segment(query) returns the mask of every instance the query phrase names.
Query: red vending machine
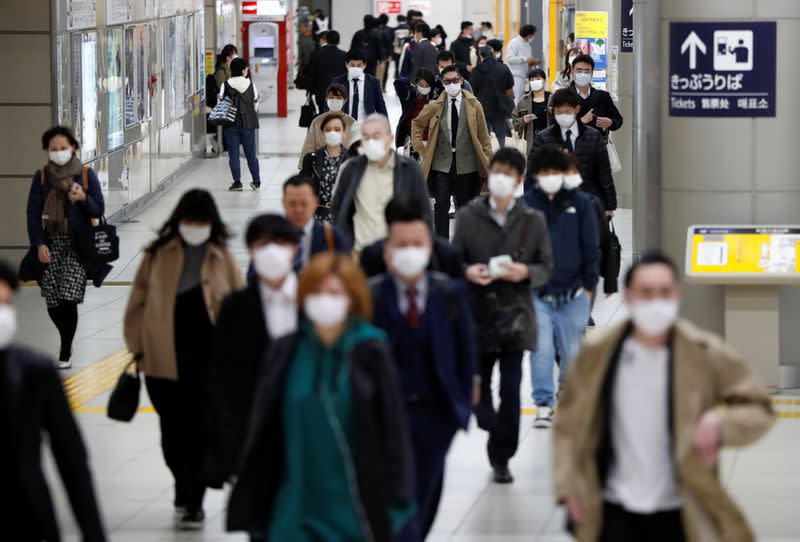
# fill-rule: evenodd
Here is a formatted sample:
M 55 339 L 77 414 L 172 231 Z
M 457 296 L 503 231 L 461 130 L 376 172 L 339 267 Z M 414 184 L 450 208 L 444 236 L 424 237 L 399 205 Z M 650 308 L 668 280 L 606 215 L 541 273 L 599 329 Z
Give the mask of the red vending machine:
M 243 0 L 241 4 L 241 10 L 243 55 L 250 64 L 251 78 L 259 94 L 260 102 L 259 113 L 287 117 L 288 69 L 292 61 L 291 55 L 292 31 L 291 14 L 285 1 L 279 0 Z

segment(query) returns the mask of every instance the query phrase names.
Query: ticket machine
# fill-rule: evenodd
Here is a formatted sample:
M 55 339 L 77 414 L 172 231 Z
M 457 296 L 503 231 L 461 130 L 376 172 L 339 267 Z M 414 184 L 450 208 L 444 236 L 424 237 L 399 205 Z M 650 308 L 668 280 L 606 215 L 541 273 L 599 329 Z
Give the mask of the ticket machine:
M 242 38 L 244 54 L 250 65 L 250 76 L 259 95 L 259 114 L 287 117 L 287 77 L 290 45 L 287 32 L 291 16 L 286 2 L 279 0 L 260 0 L 241 2 L 242 16 Z

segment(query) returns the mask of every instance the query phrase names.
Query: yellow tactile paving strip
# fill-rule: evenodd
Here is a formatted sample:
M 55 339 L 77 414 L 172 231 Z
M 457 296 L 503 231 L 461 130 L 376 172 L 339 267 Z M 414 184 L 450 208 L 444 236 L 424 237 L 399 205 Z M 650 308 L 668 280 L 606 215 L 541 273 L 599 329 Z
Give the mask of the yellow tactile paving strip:
M 133 356 L 127 350 L 123 350 L 72 375 L 64 380 L 64 386 L 71 409 L 77 414 L 89 414 L 96 413 L 105 414 L 106 406 L 85 406 L 86 403 L 108 391 L 115 385 L 122 371 L 131 360 Z M 772 402 L 774 407 L 783 406 L 789 406 L 800 407 L 800 399 L 790 398 L 774 398 Z M 787 419 L 800 419 L 800 410 L 778 410 L 776 414 L 778 418 Z M 536 408 L 521 408 L 521 414 L 532 415 L 536 413 Z M 153 407 L 143 407 L 138 410 L 139 413 L 154 413 Z

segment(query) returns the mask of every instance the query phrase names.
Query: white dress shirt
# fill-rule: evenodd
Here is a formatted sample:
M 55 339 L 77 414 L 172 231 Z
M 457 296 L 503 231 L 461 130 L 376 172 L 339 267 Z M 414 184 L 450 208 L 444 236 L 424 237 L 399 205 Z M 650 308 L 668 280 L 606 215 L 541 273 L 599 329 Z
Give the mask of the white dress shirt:
M 298 309 L 296 301 L 298 284 L 297 276 L 291 272 L 284 281 L 280 289 L 273 289 L 262 280 L 259 280 L 259 288 L 268 334 L 274 340 L 296 331 L 298 322 Z
M 415 299 L 418 312 L 420 317 L 424 314 L 427 300 L 428 288 L 427 273 L 423 273 L 414 286 L 416 293 Z M 408 284 L 396 276 L 393 276 L 396 284 L 398 299 L 398 307 L 402 315 L 407 315 L 409 308 L 408 292 L 409 288 Z
M 681 505 L 675 466 L 673 459 L 668 410 L 669 352 L 667 348 L 650 349 L 629 338 L 623 345 L 614 384 L 609 415 L 614 453 L 614 460 L 611 465 L 604 492 L 605 499 L 621 506 L 630 512 L 645 514 L 678 509 Z
M 516 200 L 513 198 L 507 208 L 505 213 L 501 213 L 497 208 L 497 205 L 493 197 L 489 196 L 490 210 L 490 215 L 498 224 L 502 228 L 505 224 L 507 220 L 509 214 L 512 210 L 516 204 Z
M 365 106 L 364 108 L 365 98 L 364 94 L 365 86 L 365 82 L 367 75 L 365 71 L 358 80 L 359 101 L 358 108 L 358 115 L 357 119 L 359 123 L 363 122 L 366 116 Z M 353 103 L 353 97 L 355 93 L 354 86 L 355 81 L 353 79 L 349 79 L 348 112 L 351 117 L 355 117 L 354 113 L 352 109 Z
M 452 99 L 448 94 L 446 103 L 447 113 L 447 135 L 449 139 L 452 139 L 452 124 L 453 120 L 451 114 L 453 97 Z M 457 111 L 458 111 L 459 119 L 460 121 L 463 92 L 462 92 L 455 98 Z M 451 146 L 453 151 L 455 151 L 455 141 L 451 141 Z

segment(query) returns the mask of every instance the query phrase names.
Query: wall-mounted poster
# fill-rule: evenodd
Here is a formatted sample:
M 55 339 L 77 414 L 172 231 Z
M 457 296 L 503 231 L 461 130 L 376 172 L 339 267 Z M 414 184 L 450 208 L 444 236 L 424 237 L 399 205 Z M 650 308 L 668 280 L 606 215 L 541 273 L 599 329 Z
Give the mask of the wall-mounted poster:
M 124 145 L 123 96 L 123 81 L 122 66 L 123 44 L 123 33 L 121 28 L 107 29 L 106 52 L 105 60 L 106 64 L 106 82 L 108 113 L 107 125 L 108 131 L 108 151 Z
M 607 60 L 608 46 L 608 12 L 577 11 L 575 17 L 575 35 L 576 45 L 583 53 L 591 56 L 595 62 L 592 84 L 596 89 L 607 90 L 608 64 Z
M 106 5 L 107 21 L 107 25 L 112 25 L 125 23 L 131 20 L 132 12 L 130 0 L 107 0 Z
M 66 7 L 66 21 L 68 30 L 73 30 L 85 28 L 97 27 L 97 17 L 96 0 L 67 0 Z
M 176 53 L 176 18 L 168 18 L 164 26 L 166 34 L 165 39 L 164 79 L 163 86 L 165 91 L 166 113 L 162 117 L 164 125 L 172 121 L 176 116 L 176 110 L 175 99 L 176 93 L 175 89 Z
M 82 154 L 83 160 L 97 152 L 97 114 L 98 110 L 97 83 L 97 37 L 96 32 L 88 32 L 80 35 L 78 41 L 80 56 L 80 86 L 79 90 L 80 102 L 79 115 L 80 113 L 80 130 L 79 139 L 81 140 Z
M 150 118 L 149 75 L 148 67 L 149 57 L 149 33 L 146 25 L 125 28 L 125 127 L 128 128 Z

